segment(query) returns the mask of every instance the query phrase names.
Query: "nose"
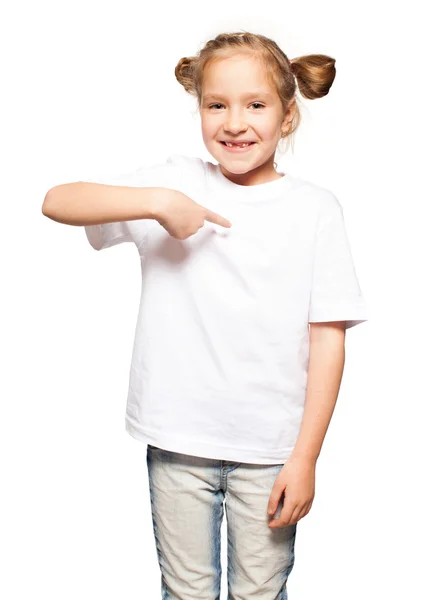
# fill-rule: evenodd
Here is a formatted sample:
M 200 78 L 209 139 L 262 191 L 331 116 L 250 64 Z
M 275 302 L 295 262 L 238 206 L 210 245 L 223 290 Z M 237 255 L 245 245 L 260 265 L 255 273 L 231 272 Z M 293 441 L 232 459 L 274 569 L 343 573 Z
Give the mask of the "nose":
M 241 112 L 232 110 L 227 112 L 227 115 L 225 123 L 224 128 L 225 133 L 233 134 L 234 135 L 247 130 L 249 126 L 245 123 Z

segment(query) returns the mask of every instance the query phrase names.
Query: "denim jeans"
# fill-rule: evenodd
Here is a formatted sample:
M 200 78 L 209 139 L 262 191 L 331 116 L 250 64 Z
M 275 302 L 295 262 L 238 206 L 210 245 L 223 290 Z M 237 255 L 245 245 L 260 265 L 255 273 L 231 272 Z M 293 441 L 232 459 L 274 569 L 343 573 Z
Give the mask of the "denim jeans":
M 228 600 L 287 600 L 286 582 L 294 564 L 294 549 L 297 524 L 273 529 L 268 526 L 270 519 L 279 517 L 284 499 L 283 494 L 276 512 L 272 517 L 266 513 L 271 490 L 283 464 L 271 465 L 254 464 L 204 458 L 164 450 L 148 444 L 147 449 L 147 462 L 153 527 L 157 554 L 161 575 L 161 592 L 163 600 L 220 600 L 221 568 L 221 525 L 225 506 L 227 526 L 227 568 Z

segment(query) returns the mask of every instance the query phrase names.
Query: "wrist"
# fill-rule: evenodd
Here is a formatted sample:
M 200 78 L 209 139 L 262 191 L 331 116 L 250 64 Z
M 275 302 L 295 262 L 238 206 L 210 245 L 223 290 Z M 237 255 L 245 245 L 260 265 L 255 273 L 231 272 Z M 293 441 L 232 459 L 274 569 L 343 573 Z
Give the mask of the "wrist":
M 310 464 L 311 465 L 315 466 L 317 462 L 318 456 L 304 453 L 294 452 L 293 452 L 289 459 L 291 461 L 301 462 Z
M 144 212 L 147 216 L 145 217 L 151 219 L 159 220 L 161 215 L 162 199 L 165 188 L 157 187 L 151 188 L 142 188 L 146 190 L 144 197 Z

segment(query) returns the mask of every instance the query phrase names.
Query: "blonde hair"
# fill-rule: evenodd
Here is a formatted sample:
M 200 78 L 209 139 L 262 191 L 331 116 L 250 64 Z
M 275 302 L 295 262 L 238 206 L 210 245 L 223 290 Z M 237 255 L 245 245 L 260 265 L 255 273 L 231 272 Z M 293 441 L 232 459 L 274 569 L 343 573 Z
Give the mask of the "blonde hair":
M 205 68 L 215 61 L 241 54 L 245 54 L 261 61 L 267 74 L 270 85 L 275 87 L 285 113 L 290 102 L 294 99 L 294 114 L 289 130 L 281 134 L 281 138 L 291 139 L 293 152 L 293 136 L 301 121 L 301 113 L 295 97 L 296 83 L 302 96 L 308 99 L 320 98 L 327 95 L 336 75 L 335 59 L 329 56 L 321 54 L 312 54 L 290 59 L 273 40 L 265 36 L 245 31 L 240 32 L 223 33 L 208 41 L 196 56 L 180 58 L 175 68 L 175 77 L 188 93 L 196 97 L 198 108 L 202 105 L 202 96 L 203 77 Z

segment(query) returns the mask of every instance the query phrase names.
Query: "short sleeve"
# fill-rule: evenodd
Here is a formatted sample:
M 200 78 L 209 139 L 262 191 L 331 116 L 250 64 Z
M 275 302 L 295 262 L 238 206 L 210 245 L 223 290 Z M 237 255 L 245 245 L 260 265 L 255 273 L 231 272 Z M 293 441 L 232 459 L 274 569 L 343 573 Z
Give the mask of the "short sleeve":
M 331 194 L 328 201 L 323 202 L 316 235 L 313 262 L 313 272 L 309 311 L 309 323 L 317 322 L 346 321 L 346 329 L 368 320 L 368 308 L 358 281 L 353 260 L 344 220 L 343 209 L 336 197 Z
M 133 172 L 115 175 L 110 175 L 84 180 L 89 183 L 97 183 L 107 185 L 131 187 L 164 187 L 178 190 L 181 186 L 185 162 L 180 155 L 171 155 L 165 162 L 149 166 L 143 166 Z M 85 231 L 88 241 L 95 250 L 100 250 L 126 242 L 133 242 L 139 247 L 147 234 L 149 223 L 149 218 L 129 221 L 124 221 L 84 226 Z

